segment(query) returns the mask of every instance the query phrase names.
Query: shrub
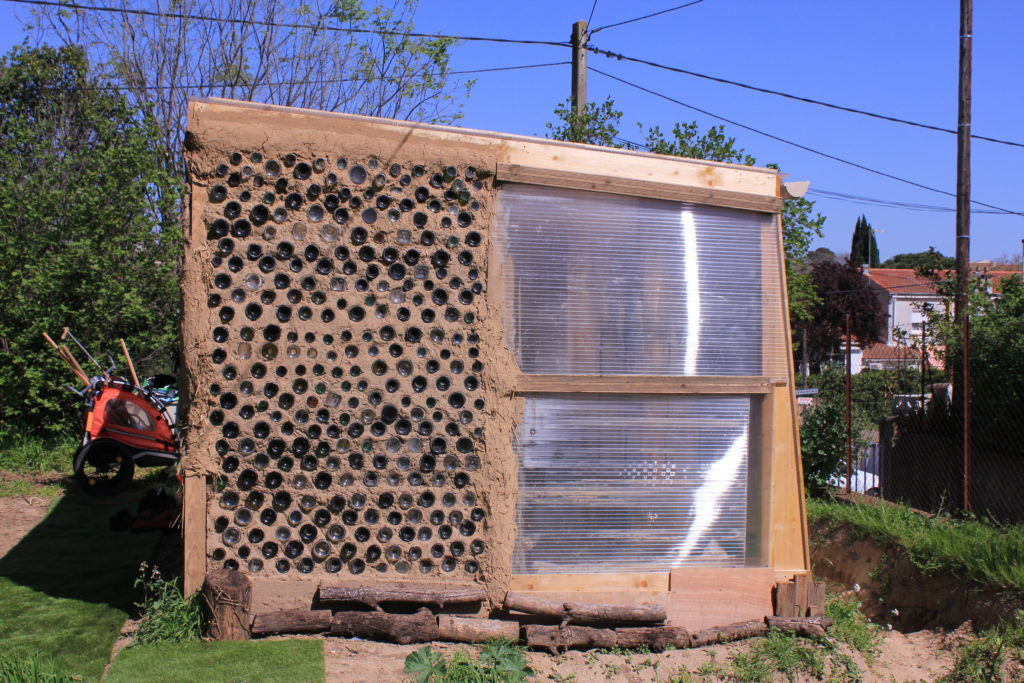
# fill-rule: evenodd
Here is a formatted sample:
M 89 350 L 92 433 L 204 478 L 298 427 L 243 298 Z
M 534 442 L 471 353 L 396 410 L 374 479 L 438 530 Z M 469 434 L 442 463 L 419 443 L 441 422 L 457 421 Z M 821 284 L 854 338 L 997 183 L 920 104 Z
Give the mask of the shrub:
M 202 630 L 202 615 L 199 593 L 186 599 L 176 581 L 164 578 L 157 567 L 150 568 L 143 562 L 134 586 L 143 590 L 143 601 L 135 604 L 142 616 L 134 641 L 139 644 L 166 642 L 200 641 Z

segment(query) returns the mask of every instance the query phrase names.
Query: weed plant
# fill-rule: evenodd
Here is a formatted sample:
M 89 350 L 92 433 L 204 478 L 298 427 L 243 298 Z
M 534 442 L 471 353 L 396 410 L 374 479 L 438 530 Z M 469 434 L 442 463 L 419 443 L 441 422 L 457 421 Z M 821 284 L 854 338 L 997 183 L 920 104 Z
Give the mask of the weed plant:
M 143 601 L 135 604 L 142 616 L 135 638 L 135 643 L 142 644 L 169 642 L 192 642 L 200 640 L 202 629 L 202 616 L 199 593 L 194 594 L 186 599 L 176 581 L 164 578 L 157 567 L 150 567 L 143 562 L 134 586 L 143 590 Z
M 1018 613 L 1014 620 L 983 632 L 978 638 L 970 640 L 958 648 L 954 668 L 950 674 L 942 679 L 943 683 L 958 683 L 1001 682 L 1020 681 L 1024 675 L 1024 614 Z
M 415 675 L 417 683 L 520 683 L 533 673 L 526 661 L 523 648 L 505 639 L 496 639 L 487 642 L 480 651 L 478 661 L 474 659 L 467 650 L 458 650 L 448 657 L 428 646 L 418 649 L 405 658 L 404 672 Z
M 860 610 L 860 603 L 855 596 L 833 594 L 826 595 L 825 608 L 825 616 L 833 620 L 833 624 L 829 632 L 832 637 L 860 653 L 870 665 L 877 657 L 883 636 L 881 628 L 871 623 Z
M 1006 590 L 1024 591 L 1024 526 L 1006 526 L 974 520 L 955 520 L 941 517 L 927 518 L 905 506 L 891 505 L 859 505 L 807 499 L 807 517 L 813 521 L 824 521 L 833 525 L 847 524 L 857 531 L 884 544 L 894 544 L 903 548 L 912 562 L 925 573 L 952 571 L 983 586 Z
M 56 662 L 41 656 L 16 656 L 4 653 L 0 658 L 0 681 L 7 683 L 69 683 L 83 680 L 82 676 L 75 676 L 65 672 Z
M 0 448 L 0 471 L 4 471 L 29 474 L 53 472 L 70 473 L 72 465 L 72 456 L 78 445 L 78 432 L 61 436 L 44 438 L 28 436 L 21 438 L 10 438 Z

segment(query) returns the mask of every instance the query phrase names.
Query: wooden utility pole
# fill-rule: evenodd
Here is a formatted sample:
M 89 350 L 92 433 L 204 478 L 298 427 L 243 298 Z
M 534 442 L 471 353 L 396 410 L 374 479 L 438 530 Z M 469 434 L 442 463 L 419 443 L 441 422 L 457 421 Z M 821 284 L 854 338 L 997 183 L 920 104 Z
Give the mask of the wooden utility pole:
M 586 111 L 587 97 L 587 51 L 586 44 L 588 23 L 582 20 L 574 23 L 572 29 L 571 43 L 572 47 L 572 79 L 571 100 L 573 120 L 573 141 L 581 142 L 583 118 Z
M 845 370 L 845 411 L 846 443 L 846 475 L 845 494 L 851 493 L 852 465 L 852 314 L 847 311 L 845 319 L 846 343 Z
M 967 290 L 970 262 L 970 201 L 971 101 L 973 0 L 960 0 L 960 11 L 957 164 L 956 230 L 957 295 L 955 315 L 962 332 L 962 365 L 959 388 L 963 410 L 963 507 L 965 512 L 970 511 L 971 450 L 970 432 L 971 428 L 970 397 L 970 351 L 968 297 Z

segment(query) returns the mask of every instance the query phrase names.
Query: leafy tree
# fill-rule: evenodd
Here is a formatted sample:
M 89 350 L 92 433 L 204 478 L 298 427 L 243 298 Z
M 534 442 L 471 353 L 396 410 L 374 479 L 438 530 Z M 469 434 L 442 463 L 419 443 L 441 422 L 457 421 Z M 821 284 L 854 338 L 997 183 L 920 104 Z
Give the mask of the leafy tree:
M 161 167 L 160 134 L 147 112 L 141 112 L 88 74 L 87 59 L 80 48 L 15 48 L 0 60 L 0 294 L 4 303 L 0 310 L 0 437 L 8 437 L 22 429 L 51 434 L 70 428 L 69 415 L 76 402 L 60 387 L 72 377 L 41 337 L 43 331 L 58 335 L 64 325 L 73 325 L 75 334 L 94 350 L 113 349 L 119 336 L 128 339 L 141 370 L 169 365 L 176 340 L 178 301 L 175 269 L 181 236 L 177 223 L 161 220 L 177 202 L 179 186 Z
M 861 215 L 856 222 L 851 244 L 850 262 L 855 265 L 866 265 L 876 268 L 879 264 L 879 253 L 874 231 L 864 215 Z
M 845 401 L 843 392 L 821 391 L 815 404 L 803 413 L 800 428 L 800 442 L 805 486 L 808 491 L 821 491 L 835 475 L 845 471 L 846 448 Z M 860 412 L 855 410 L 853 414 L 853 452 L 858 454 L 865 444 L 860 434 L 867 423 Z
M 65 45 L 87 45 L 92 63 L 139 109 L 149 104 L 161 136 L 165 168 L 183 179 L 185 168 L 181 154 L 187 102 L 190 97 L 217 97 L 410 120 L 449 123 L 461 116 L 456 94 L 462 85 L 449 74 L 450 39 L 411 36 L 417 0 L 393 0 L 393 4 L 364 7 L 361 0 L 157 0 L 128 3 L 117 0 L 97 0 L 90 5 L 106 7 L 114 12 L 44 6 L 34 11 L 30 26 L 42 41 L 54 38 Z M 248 20 L 234 23 L 175 17 L 169 15 Z M 154 12 L 156 16 L 132 13 L 139 9 Z
M 928 269 L 949 269 L 955 267 L 955 258 L 947 257 L 930 246 L 927 251 L 912 253 L 903 253 L 897 254 L 881 263 L 878 267 L 883 268 Z
M 806 260 L 807 264 L 812 266 L 821 262 L 838 261 L 840 260 L 832 250 L 826 247 L 818 247 L 818 248 L 808 253 Z
M 811 362 L 820 363 L 838 354 L 845 332 L 847 312 L 852 315 L 851 332 L 857 343 L 864 347 L 874 344 L 886 320 L 885 310 L 863 273 L 849 263 L 821 262 L 812 267 L 810 274 L 817 300 L 811 308 L 811 320 L 798 323 L 797 329 L 806 336 Z
M 747 165 L 756 165 L 756 159 L 737 146 L 735 138 L 726 137 L 723 126 L 712 127 L 702 134 L 696 122 L 676 124 L 667 136 L 659 127 L 645 128 L 639 126 L 645 140 L 643 145 L 620 137 L 619 123 L 623 113 L 616 109 L 613 100 L 609 97 L 601 104 L 588 102 L 583 115 L 578 118 L 568 101 L 557 106 L 554 111 L 557 123 L 547 123 L 548 137 L 558 140 L 585 142 L 604 146 L 634 149 L 642 148 L 655 153 Z M 809 275 L 803 265 L 813 238 L 822 236 L 825 216 L 813 212 L 814 203 L 802 198 L 785 202 L 782 215 L 783 242 L 789 298 L 789 310 L 791 321 L 810 320 L 812 306 L 816 299 Z

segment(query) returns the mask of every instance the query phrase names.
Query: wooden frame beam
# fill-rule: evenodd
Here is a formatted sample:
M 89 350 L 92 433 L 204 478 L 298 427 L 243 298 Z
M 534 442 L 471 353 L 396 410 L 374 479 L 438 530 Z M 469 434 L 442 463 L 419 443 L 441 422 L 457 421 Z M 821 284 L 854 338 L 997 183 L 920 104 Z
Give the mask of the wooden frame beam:
M 589 376 L 583 375 L 554 375 L 520 374 L 516 381 L 516 392 L 520 394 L 529 393 L 613 393 L 636 394 L 733 394 L 737 395 L 768 394 L 771 389 L 771 378 L 750 376 L 704 377 L 688 376 L 684 377 L 662 376 L 614 375 Z
M 646 180 L 542 168 L 513 164 L 497 163 L 495 181 L 530 184 L 607 193 L 637 197 L 661 199 L 768 213 L 782 212 L 782 198 L 708 187 L 700 187 Z

